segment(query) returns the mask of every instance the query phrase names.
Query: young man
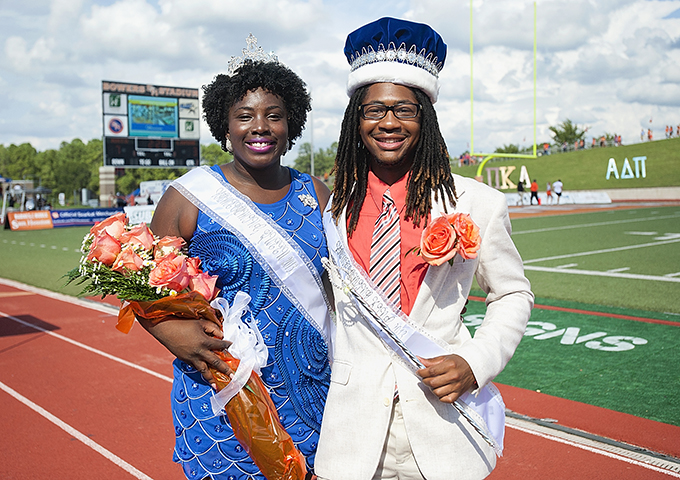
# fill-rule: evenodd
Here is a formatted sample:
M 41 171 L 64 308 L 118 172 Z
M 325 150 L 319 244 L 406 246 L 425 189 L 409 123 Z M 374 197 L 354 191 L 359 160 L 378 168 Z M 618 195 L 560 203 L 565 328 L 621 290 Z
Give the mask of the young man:
M 344 50 L 351 67 L 348 84 L 349 104 L 345 113 L 338 149 L 334 194 L 324 218 L 331 262 L 328 268 L 334 289 L 337 317 L 331 383 L 316 460 L 316 472 L 320 479 L 344 480 L 399 479 L 476 479 L 486 477 L 495 465 L 494 442 L 482 434 L 491 433 L 496 445 L 503 443 L 504 411 L 500 395 L 489 382 L 504 369 L 521 339 L 534 302 L 520 257 L 510 237 L 510 224 L 504 195 L 480 182 L 451 174 L 448 155 L 433 106 L 439 90 L 438 75 L 446 57 L 446 45 L 430 26 L 385 17 L 350 34 Z M 463 258 L 463 253 L 437 265 L 427 263 L 420 248 L 422 232 L 435 218 L 454 213 L 468 214 L 479 229 L 481 245 L 477 254 Z M 473 338 L 460 320 L 474 277 L 487 294 L 486 317 Z M 484 428 L 461 415 L 452 403 L 467 412 L 474 407 Z

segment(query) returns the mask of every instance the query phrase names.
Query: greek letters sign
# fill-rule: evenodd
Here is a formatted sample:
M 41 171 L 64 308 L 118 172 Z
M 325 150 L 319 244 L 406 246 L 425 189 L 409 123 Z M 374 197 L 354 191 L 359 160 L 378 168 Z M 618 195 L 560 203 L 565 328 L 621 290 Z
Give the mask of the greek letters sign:
M 609 180 L 612 176 L 616 179 L 646 178 L 646 156 L 632 157 L 634 165 L 634 169 L 632 168 L 628 158 L 625 158 L 619 174 L 617 163 L 614 158 L 610 158 L 607 166 L 606 179 Z

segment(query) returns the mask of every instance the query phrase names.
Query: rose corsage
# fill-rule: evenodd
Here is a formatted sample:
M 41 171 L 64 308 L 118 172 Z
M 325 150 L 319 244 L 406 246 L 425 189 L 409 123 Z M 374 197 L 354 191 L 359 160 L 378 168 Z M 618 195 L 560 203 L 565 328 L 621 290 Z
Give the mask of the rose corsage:
M 476 258 L 481 243 L 480 230 L 468 213 L 454 213 L 434 218 L 422 233 L 420 244 L 408 251 L 421 256 L 426 263 L 435 266 L 439 266 L 446 262 L 453 264 L 454 257 L 457 253 L 463 260 Z

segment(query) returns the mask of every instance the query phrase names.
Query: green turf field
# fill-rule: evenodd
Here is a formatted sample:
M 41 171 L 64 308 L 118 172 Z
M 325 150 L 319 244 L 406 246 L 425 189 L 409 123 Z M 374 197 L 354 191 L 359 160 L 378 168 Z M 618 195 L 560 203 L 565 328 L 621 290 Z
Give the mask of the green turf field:
M 77 266 L 81 257 L 80 248 L 84 235 L 89 231 L 89 227 L 66 227 L 47 230 L 20 231 L 0 230 L 0 277 L 17 281 L 66 294 L 77 295 L 81 289 L 72 285 L 65 288 L 65 281 L 62 277 L 66 272 Z
M 676 369 L 680 362 L 680 323 L 672 325 L 651 323 L 582 313 L 535 308 L 524 337 L 513 358 L 502 373 L 496 378 L 497 382 L 618 411 L 653 420 L 680 426 L 680 372 Z M 472 334 L 483 317 L 484 302 L 470 301 L 464 320 Z M 587 305 L 543 300 L 538 298 L 537 305 L 548 303 L 569 308 L 588 309 Z M 644 315 L 645 312 L 629 311 L 629 314 Z M 608 310 L 598 307 L 599 312 Z
M 537 297 L 574 301 L 605 306 L 619 307 L 680 315 L 680 207 L 657 207 L 620 210 L 607 210 L 602 212 L 513 219 L 513 238 L 524 261 L 526 273 L 532 284 L 532 289 Z

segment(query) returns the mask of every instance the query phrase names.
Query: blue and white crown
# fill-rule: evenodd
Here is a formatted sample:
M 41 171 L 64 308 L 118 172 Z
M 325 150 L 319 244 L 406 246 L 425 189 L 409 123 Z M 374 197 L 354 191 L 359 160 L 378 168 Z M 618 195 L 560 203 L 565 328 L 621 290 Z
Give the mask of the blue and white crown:
M 244 64 L 246 60 L 252 60 L 253 62 L 280 63 L 277 56 L 272 52 L 268 53 L 264 52 L 263 48 L 257 45 L 257 38 L 250 33 L 246 40 L 247 47 L 242 50 L 242 56 L 240 57 L 232 56 L 228 64 L 228 68 L 227 72 L 230 77 Z
M 348 35 L 344 50 L 345 55 L 350 65 L 347 92 L 350 97 L 357 88 L 371 83 L 386 82 L 405 85 L 421 89 L 429 96 L 434 104 L 437 99 L 440 85 L 438 77 L 445 61 L 447 48 L 440 35 L 427 25 L 389 17 L 384 17 L 357 29 Z

